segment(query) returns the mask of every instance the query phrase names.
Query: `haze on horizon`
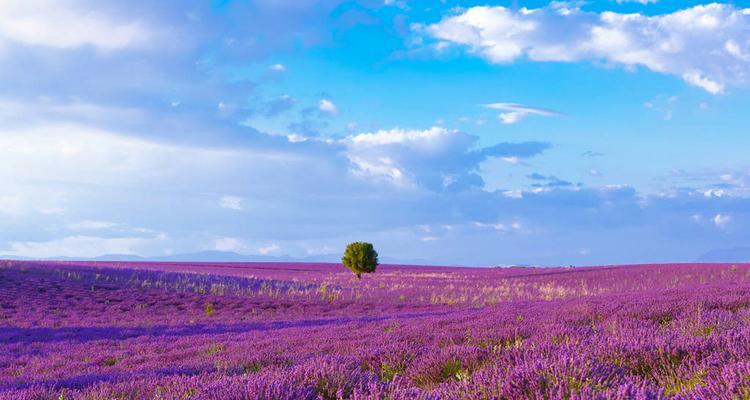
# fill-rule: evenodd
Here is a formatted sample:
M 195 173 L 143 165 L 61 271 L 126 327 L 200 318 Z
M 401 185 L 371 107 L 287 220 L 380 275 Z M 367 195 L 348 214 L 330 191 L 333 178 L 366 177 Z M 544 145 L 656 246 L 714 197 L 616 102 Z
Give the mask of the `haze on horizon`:
M 715 249 L 750 247 L 750 135 L 750 3 L 649 0 L 607 0 L 587 2 L 511 1 L 306 0 L 184 1 L 3 0 L 0 4 L 0 255 L 23 257 L 95 257 L 109 253 L 156 257 L 205 251 L 302 258 L 340 253 L 348 241 L 367 240 L 388 258 L 429 260 L 437 264 L 583 264 L 692 261 Z

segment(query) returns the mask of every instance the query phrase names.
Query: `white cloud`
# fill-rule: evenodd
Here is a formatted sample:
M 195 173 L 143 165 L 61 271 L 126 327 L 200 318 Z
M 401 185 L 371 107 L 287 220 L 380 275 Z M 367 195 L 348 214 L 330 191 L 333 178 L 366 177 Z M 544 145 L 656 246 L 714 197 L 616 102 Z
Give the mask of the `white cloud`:
M 349 160 L 356 168 L 351 171 L 358 176 L 366 176 L 378 178 L 385 178 L 394 183 L 405 183 L 405 174 L 400 168 L 394 165 L 394 161 L 389 157 L 370 158 L 362 156 L 350 155 Z
M 726 227 L 731 221 L 732 220 L 731 216 L 722 214 L 716 214 L 714 218 L 713 219 L 714 224 L 719 228 L 722 229 Z
M 696 70 L 691 70 L 682 74 L 682 78 L 687 82 L 693 85 L 701 88 L 712 94 L 718 94 L 722 93 L 725 89 L 725 85 L 721 83 L 704 76 L 700 71 Z
M 94 257 L 109 254 L 139 254 L 139 250 L 148 245 L 153 241 L 162 239 L 160 238 L 151 239 L 131 237 L 119 238 L 105 238 L 89 236 L 69 236 L 64 238 L 41 242 L 26 241 L 22 242 L 10 242 L 10 249 L 2 252 L 8 255 L 41 258 L 64 257 Z
M 490 228 L 500 232 L 505 232 L 503 233 L 512 232 L 518 232 L 523 230 L 523 226 L 519 221 L 515 221 L 510 223 L 488 223 L 474 222 L 474 226 L 481 228 Z
M 336 105 L 330 100 L 326 99 L 322 99 L 319 103 L 318 107 L 320 111 L 331 115 L 335 115 L 338 113 L 338 109 Z
M 214 249 L 218 251 L 235 252 L 239 252 L 246 248 L 240 239 L 229 237 L 221 238 L 215 240 L 214 245 Z
M 508 190 L 501 193 L 504 197 L 516 199 L 522 199 L 523 197 L 523 191 L 521 190 Z
M 291 143 L 300 143 L 308 140 L 310 139 L 305 136 L 299 134 L 293 133 L 288 135 L 287 136 L 287 140 Z
M 546 116 L 546 117 L 553 116 L 559 116 L 563 114 L 552 110 L 541 108 L 526 106 L 514 103 L 504 103 L 493 103 L 484 105 L 485 108 L 507 111 L 498 115 L 498 117 L 502 123 L 509 124 L 513 124 L 518 122 L 522 119 L 529 115 Z
M 66 227 L 71 230 L 97 230 L 111 228 L 120 225 L 114 222 L 104 221 L 84 220 L 68 224 Z
M 6 182 L 5 187 L 0 189 L 0 194 L 13 182 L 55 182 L 127 187 L 140 184 L 168 182 L 173 189 L 183 184 L 193 186 L 200 183 L 211 185 L 217 175 L 223 173 L 231 174 L 238 166 L 256 168 L 259 176 L 273 169 L 273 165 L 300 160 L 299 156 L 285 153 L 265 150 L 204 148 L 170 144 L 128 136 L 80 124 L 56 123 L 26 129 L 0 128 L 0 178 Z
M 439 127 L 433 127 L 425 130 L 408 130 L 397 128 L 353 135 L 342 140 L 347 147 L 346 155 L 353 167 L 352 172 L 358 176 L 365 176 L 385 179 L 394 183 L 405 185 L 414 184 L 410 175 L 414 171 L 407 171 L 407 167 L 412 164 L 410 160 L 418 159 L 422 156 L 445 154 L 462 134 L 457 131 Z
M 510 112 L 506 113 L 502 113 L 498 115 L 498 117 L 502 123 L 507 124 L 514 124 L 520 121 L 527 114 L 519 112 Z
M 404 145 L 416 149 L 429 149 L 436 150 L 446 144 L 451 136 L 458 134 L 459 132 L 455 130 L 451 130 L 441 127 L 434 127 L 424 130 L 409 130 L 397 128 L 389 130 L 381 130 L 371 133 L 361 133 L 347 138 L 346 141 L 351 144 L 358 147 L 373 147 L 396 144 Z
M 287 72 L 287 67 L 282 64 L 278 63 L 270 66 L 269 69 L 274 72 Z
M 24 44 L 58 48 L 73 48 L 83 46 L 92 46 L 102 50 L 114 50 L 131 47 L 139 47 L 147 44 L 152 35 L 151 29 L 142 22 L 136 20 L 120 21 L 92 10 L 76 9 L 71 1 L 65 0 L 3 0 L 0 4 L 0 37 Z
M 709 189 L 703 192 L 704 197 L 710 198 L 714 197 L 719 198 L 723 197 L 727 195 L 726 191 L 722 189 Z
M 234 210 L 242 210 L 242 198 L 235 196 L 223 196 L 220 200 L 220 205 L 222 208 Z
M 275 244 L 271 244 L 271 245 L 260 247 L 257 250 L 259 254 L 264 255 L 270 255 L 268 254 L 276 253 L 281 249 L 279 245 Z
M 338 252 L 338 249 L 331 246 L 324 246 L 318 247 L 307 247 L 303 246 L 306 255 L 310 256 L 315 255 L 327 255 Z
M 748 83 L 750 44 L 750 12 L 727 4 L 708 4 L 660 15 L 622 14 L 611 12 L 594 13 L 572 8 L 569 3 L 553 3 L 547 7 L 531 10 L 525 8 L 516 12 L 504 7 L 472 7 L 456 15 L 446 17 L 438 23 L 417 28 L 441 42 L 460 45 L 493 63 L 509 63 L 522 58 L 542 62 L 602 61 L 627 67 L 642 66 L 656 72 L 679 76 L 688 83 L 714 94 L 722 93 L 728 85 Z M 507 119 L 512 122 L 516 116 L 510 114 Z
M 750 53 L 742 49 L 741 45 L 733 39 L 729 39 L 725 44 L 725 50 L 730 54 L 736 57 L 741 60 L 746 61 L 750 61 Z
M 347 136 L 339 142 L 346 147 L 345 154 L 352 166 L 350 172 L 357 176 L 384 180 L 402 187 L 440 191 L 464 190 L 470 187 L 484 187 L 484 182 L 479 173 L 479 164 L 489 158 L 499 158 L 514 164 L 522 164 L 524 159 L 538 155 L 551 146 L 546 142 L 500 143 L 484 148 L 476 148 L 477 137 L 458 130 L 437 126 L 422 130 L 396 128 Z

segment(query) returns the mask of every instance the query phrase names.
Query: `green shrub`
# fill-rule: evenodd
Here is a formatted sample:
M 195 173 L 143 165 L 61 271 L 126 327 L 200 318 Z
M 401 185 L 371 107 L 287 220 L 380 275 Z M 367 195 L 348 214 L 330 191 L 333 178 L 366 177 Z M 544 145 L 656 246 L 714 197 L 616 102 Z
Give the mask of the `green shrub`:
M 341 262 L 354 273 L 360 279 L 362 273 L 371 273 L 375 272 L 378 262 L 378 254 L 371 243 L 361 242 L 354 242 L 347 245 Z
M 382 380 L 388 382 L 392 382 L 397 375 L 404 375 L 405 367 L 401 364 L 394 364 L 394 365 L 384 362 L 381 365 L 380 375 Z
M 108 357 L 102 360 L 100 363 L 101 366 L 114 366 L 119 360 L 119 358 L 112 356 L 114 357 Z

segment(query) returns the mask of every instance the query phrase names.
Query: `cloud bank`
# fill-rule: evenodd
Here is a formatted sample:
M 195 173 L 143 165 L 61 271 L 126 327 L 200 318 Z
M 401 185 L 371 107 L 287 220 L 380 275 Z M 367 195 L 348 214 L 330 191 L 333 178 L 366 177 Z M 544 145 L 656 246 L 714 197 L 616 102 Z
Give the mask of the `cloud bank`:
M 417 26 L 418 30 L 439 41 L 441 48 L 451 44 L 461 46 L 495 64 L 509 63 L 522 59 L 540 62 L 573 62 L 586 61 L 617 65 L 629 68 L 641 66 L 655 72 L 679 76 L 686 82 L 713 94 L 723 93 L 729 85 L 747 85 L 750 74 L 750 9 L 741 9 L 729 4 L 712 3 L 660 15 L 626 14 L 585 11 L 568 3 L 554 3 L 542 8 L 513 10 L 503 7 L 473 7 L 443 18 L 440 22 L 425 26 Z
M 68 0 L 3 0 L 0 4 L 0 38 L 28 45 L 65 49 L 86 46 L 91 46 L 100 50 L 109 51 L 127 48 L 147 46 L 154 35 L 153 28 L 140 20 L 119 21 L 112 17 L 81 7 L 76 7 L 76 2 Z

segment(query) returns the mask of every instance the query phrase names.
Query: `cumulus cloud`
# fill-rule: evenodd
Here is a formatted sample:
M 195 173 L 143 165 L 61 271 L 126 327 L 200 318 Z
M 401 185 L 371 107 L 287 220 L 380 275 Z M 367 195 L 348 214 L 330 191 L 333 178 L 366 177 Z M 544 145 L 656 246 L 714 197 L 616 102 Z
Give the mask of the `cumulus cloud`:
M 554 2 L 548 6 L 537 9 L 521 9 L 516 11 L 503 7 L 473 7 L 444 18 L 439 23 L 416 27 L 445 45 L 452 44 L 461 46 L 493 63 L 509 63 L 523 58 L 540 62 L 572 62 L 583 61 L 602 62 L 629 67 L 642 66 L 656 72 L 679 76 L 688 83 L 715 95 L 724 91 L 728 85 L 748 84 L 750 44 L 750 9 L 741 9 L 729 4 L 712 3 L 660 15 L 622 14 L 606 11 L 600 13 L 585 11 L 563 2 Z
M 461 190 L 471 187 L 482 187 L 484 183 L 478 172 L 479 163 L 491 157 L 523 159 L 538 155 L 550 147 L 550 143 L 540 142 L 502 143 L 479 149 L 472 148 L 478 138 L 463 132 L 436 126 L 425 130 L 394 129 L 351 135 L 341 141 L 346 147 L 346 155 L 352 166 L 351 170 L 354 175 L 384 180 L 401 186 L 425 188 L 436 191 L 447 191 Z
M 564 115 L 552 110 L 541 108 L 526 106 L 514 103 L 504 103 L 499 103 L 487 104 L 483 107 L 487 108 L 506 111 L 498 115 L 498 119 L 505 124 L 515 124 L 529 115 L 543 116 L 547 117 L 552 116 L 559 116 Z
M 67 0 L 3 0 L 0 4 L 0 37 L 23 44 L 56 48 L 73 48 L 83 46 L 91 46 L 106 51 L 147 45 L 152 35 L 151 28 L 140 20 L 118 21 L 114 17 L 86 9 L 76 7 L 74 2 Z
M 722 229 L 726 227 L 732 220 L 731 216 L 722 214 L 716 214 L 713 219 L 713 223 L 719 228 Z
M 330 115 L 334 115 L 338 114 L 338 109 L 337 107 L 331 100 L 327 99 L 321 99 L 318 105 L 318 109 L 322 112 Z
M 728 194 L 727 193 L 724 189 L 712 189 L 714 188 L 704 191 L 703 194 L 704 196 L 709 198 L 711 197 L 715 197 L 719 198 L 724 196 Z

